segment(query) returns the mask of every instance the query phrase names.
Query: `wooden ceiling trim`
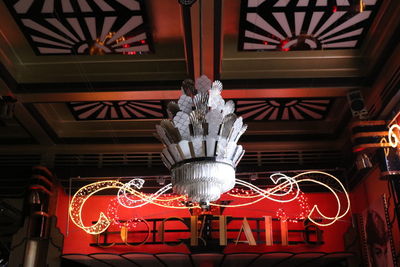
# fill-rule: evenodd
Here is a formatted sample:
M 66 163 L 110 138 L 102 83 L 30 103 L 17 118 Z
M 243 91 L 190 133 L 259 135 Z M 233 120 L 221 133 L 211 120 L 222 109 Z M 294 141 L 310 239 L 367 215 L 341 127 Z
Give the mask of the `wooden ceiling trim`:
M 118 143 L 108 144 L 94 143 L 72 144 L 62 144 L 50 145 L 26 144 L 14 145 L 12 150 L 6 146 L 0 146 L 0 154 L 43 154 L 47 153 L 62 154 L 82 154 L 105 153 L 159 153 L 162 149 L 162 143 Z M 281 141 L 267 142 L 263 141 L 253 142 L 239 142 L 246 150 L 246 152 L 271 151 L 286 151 L 309 150 L 319 150 L 323 151 L 341 148 L 345 140 L 340 139 L 336 140 L 332 140 L 286 141 Z
M 53 141 L 46 132 L 40 125 L 35 118 L 26 108 L 21 102 L 17 100 L 15 104 L 14 110 L 14 114 L 15 120 L 19 125 L 29 136 L 29 138 L 20 139 L 20 138 L 11 138 L 6 138 L 0 141 L 6 144 L 11 144 L 18 143 L 16 144 L 29 143 L 37 143 L 45 145 L 52 145 L 55 143 Z M 17 83 L 4 66 L 0 62 L 0 98 L 2 95 L 7 96 L 11 96 L 14 98 L 13 90 L 17 87 Z
M 12 95 L 12 91 L 15 91 L 18 86 L 18 84 L 16 80 L 13 77 L 5 66 L 0 61 L 0 96 L 3 95 Z
M 14 110 L 15 116 L 16 118 L 25 129 L 39 144 L 46 145 L 54 145 L 54 141 L 44 129 L 38 122 L 35 116 L 20 102 L 17 102 L 15 106 L 15 112 Z
M 31 93 L 27 93 L 15 94 L 19 101 L 26 103 L 48 103 L 86 101 L 108 101 L 131 100 L 165 100 L 178 99 L 181 94 L 180 90 L 167 90 L 163 91 L 132 91 L 128 92 L 124 91 L 108 92 L 101 92 L 57 93 L 43 93 L 39 94 Z M 222 93 L 223 97 L 231 99 L 236 98 L 248 99 L 255 98 L 286 98 L 290 97 L 295 98 L 313 97 L 318 98 L 326 98 L 345 97 L 348 91 L 352 89 L 359 88 L 354 86 L 348 86 L 339 88 L 331 87 L 303 88 L 287 88 L 247 89 L 244 87 L 241 89 L 224 90 Z
M 194 74 L 194 78 L 199 77 L 200 77 L 201 73 L 201 56 L 202 58 L 201 41 L 200 31 L 201 29 L 200 19 L 201 11 L 200 13 L 201 6 L 199 5 L 201 5 L 200 1 L 195 1 L 193 5 L 190 7 L 191 21 L 190 23 L 191 27 L 191 36 L 193 47 L 193 60 Z
M 374 81 L 379 73 L 384 70 L 383 66 L 387 60 L 388 60 L 398 44 L 398 40 L 400 33 L 400 16 L 397 15 L 400 13 L 400 6 L 398 0 L 386 0 L 382 1 L 380 9 L 366 37 L 365 44 L 362 48 L 362 53 L 366 58 L 364 67 L 365 76 L 372 81 Z
M 218 20 L 214 16 L 219 12 L 214 9 L 215 5 L 214 0 L 198 0 L 201 5 L 201 14 L 200 23 L 202 24 L 201 29 L 201 39 L 199 40 L 201 43 L 201 54 L 202 60 L 201 64 L 200 75 L 205 75 L 209 77 L 212 81 L 215 80 L 214 73 L 214 61 L 215 57 L 214 53 L 215 43 L 215 28 L 219 26 L 215 25 Z
M 193 53 L 194 53 L 193 49 L 192 32 L 191 15 L 191 11 L 190 6 L 183 6 L 182 4 L 181 9 L 183 26 L 184 34 L 184 43 L 185 49 L 186 65 L 187 71 L 189 78 L 195 79 L 194 78 L 194 57 Z
M 214 73 L 213 74 L 214 80 L 219 80 L 220 78 L 221 67 L 222 57 L 223 37 L 222 34 L 222 18 L 223 14 L 222 7 L 223 5 L 222 0 L 214 0 L 214 52 L 213 50 L 214 58 L 214 64 L 213 69 L 214 67 Z

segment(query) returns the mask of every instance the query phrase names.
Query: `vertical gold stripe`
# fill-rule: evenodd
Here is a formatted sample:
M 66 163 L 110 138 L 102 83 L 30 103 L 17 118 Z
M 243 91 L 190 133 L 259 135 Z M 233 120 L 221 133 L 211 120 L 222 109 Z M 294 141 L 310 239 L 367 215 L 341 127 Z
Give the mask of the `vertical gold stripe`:
M 287 221 L 281 219 L 280 223 L 281 227 L 281 238 L 282 242 L 281 245 L 283 246 L 287 246 L 289 245 L 288 240 L 288 228 Z
M 265 220 L 265 242 L 266 246 L 272 246 L 273 244 L 273 234 L 272 217 L 270 216 L 264 216 Z

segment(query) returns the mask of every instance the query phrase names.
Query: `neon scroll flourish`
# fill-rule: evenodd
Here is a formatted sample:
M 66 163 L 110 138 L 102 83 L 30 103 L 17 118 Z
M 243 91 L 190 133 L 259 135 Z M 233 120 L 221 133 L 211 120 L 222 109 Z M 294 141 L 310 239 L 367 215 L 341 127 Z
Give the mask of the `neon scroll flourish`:
M 229 207 L 233 208 L 251 205 L 265 199 L 276 202 L 286 203 L 296 200 L 301 192 L 299 184 L 304 183 L 315 183 L 327 189 L 333 196 L 336 202 L 337 209 L 335 215 L 329 217 L 321 211 L 317 203 L 312 207 L 306 217 L 317 226 L 327 226 L 331 225 L 345 216 L 350 211 L 350 201 L 349 196 L 345 188 L 338 178 L 328 173 L 317 171 L 308 171 L 291 177 L 281 173 L 272 174 L 270 178 L 274 184 L 273 188 L 262 189 L 252 184 L 236 178 L 236 184 L 246 187 L 253 192 L 250 196 L 241 197 L 234 194 L 228 194 L 232 197 L 244 198 L 248 200 L 246 203 L 224 205 L 215 203 L 210 203 L 211 206 Z M 166 197 L 164 194 L 172 188 L 171 184 L 166 185 L 153 194 L 148 195 L 138 191 L 143 187 L 144 179 L 135 178 L 126 183 L 115 180 L 108 180 L 89 184 L 83 187 L 76 192 L 71 201 L 69 209 L 69 214 L 71 219 L 74 224 L 89 234 L 99 234 L 103 232 L 111 225 L 113 218 L 109 218 L 101 211 L 97 221 L 94 225 L 88 226 L 84 225 L 82 217 L 82 210 L 85 203 L 93 194 L 106 189 L 118 189 L 117 199 L 119 204 L 127 208 L 138 208 L 151 203 L 152 204 L 167 208 L 183 209 L 200 208 L 196 203 L 190 206 L 183 204 L 187 200 L 187 196 L 177 195 L 173 195 Z M 321 175 L 332 184 L 336 184 L 335 188 L 317 179 L 310 177 L 310 175 Z M 340 197 L 338 192 L 343 192 L 344 198 Z M 314 218 L 323 218 L 322 222 Z
M 399 138 L 398 134 L 400 131 L 400 126 L 397 124 L 392 124 L 389 129 L 388 134 L 389 143 L 391 147 L 396 148 L 399 144 Z

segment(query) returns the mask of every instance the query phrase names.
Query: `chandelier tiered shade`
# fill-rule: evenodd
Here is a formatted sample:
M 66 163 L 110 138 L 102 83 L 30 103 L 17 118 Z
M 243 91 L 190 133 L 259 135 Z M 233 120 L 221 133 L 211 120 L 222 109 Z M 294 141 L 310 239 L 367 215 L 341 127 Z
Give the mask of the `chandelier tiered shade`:
M 235 184 L 235 168 L 244 154 L 243 146 L 237 144 L 240 137 L 247 129 L 247 125 L 244 125 L 242 117 L 237 117 L 234 112 L 235 105 L 232 100 L 225 102 L 221 95 L 222 85 L 220 81 L 211 82 L 206 76 L 201 76 L 195 83 L 191 80 L 185 80 L 182 84 L 182 94 L 177 103 L 172 101 L 168 105 L 168 112 L 170 119 L 162 120 L 160 124 L 156 126 L 158 136 L 165 147 L 160 155 L 166 167 L 170 169 L 173 189 L 174 193 L 187 195 L 190 201 L 197 202 L 207 205 L 209 202 L 218 200 L 222 194 L 233 188 Z

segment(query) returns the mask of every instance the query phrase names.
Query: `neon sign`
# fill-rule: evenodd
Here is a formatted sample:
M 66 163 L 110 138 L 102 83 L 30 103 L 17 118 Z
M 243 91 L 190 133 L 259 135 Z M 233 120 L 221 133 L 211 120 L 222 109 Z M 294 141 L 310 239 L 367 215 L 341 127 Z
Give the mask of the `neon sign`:
M 184 244 L 189 247 L 202 246 L 226 246 L 230 244 L 246 243 L 251 246 L 262 245 L 271 246 L 276 245 L 287 246 L 308 244 L 317 246 L 323 244 L 323 231 L 317 226 L 306 221 L 303 221 L 303 225 L 294 229 L 289 228 L 289 224 L 285 221 L 269 216 L 265 216 L 257 218 L 239 217 L 234 217 L 222 215 L 215 216 L 211 215 L 204 215 L 200 216 L 192 216 L 188 218 L 176 217 L 141 219 L 139 223 L 144 226 L 145 230 L 130 230 L 125 225 L 118 231 L 108 230 L 96 236 L 95 242 L 89 245 L 105 248 L 116 246 L 140 246 L 145 244 L 150 245 L 165 244 L 163 245 L 173 246 Z M 176 233 L 187 233 L 186 237 L 179 236 L 177 239 Z M 128 240 L 131 234 L 131 238 L 136 235 L 136 243 L 132 240 Z M 174 227 L 170 228 L 169 223 L 175 223 Z
M 336 204 L 336 214 L 333 216 L 328 216 L 321 211 L 317 204 L 307 211 L 305 217 L 314 224 L 320 226 L 329 226 L 345 216 L 349 212 L 350 206 L 350 201 L 349 196 L 345 188 L 339 179 L 328 173 L 317 171 L 308 171 L 291 177 L 281 173 L 272 174 L 270 178 L 274 185 L 272 188 L 262 189 L 252 184 L 236 178 L 236 184 L 243 186 L 251 190 L 252 194 L 243 196 L 239 194 L 232 194 L 230 196 L 247 200 L 247 202 L 238 204 L 226 204 L 210 203 L 210 206 L 233 208 L 247 206 L 265 200 L 283 203 L 291 202 L 299 199 L 302 196 L 299 184 L 304 183 L 315 183 L 328 190 L 334 197 Z M 119 204 L 126 208 L 138 208 L 146 205 L 151 204 L 166 208 L 183 209 L 187 209 L 200 208 L 196 202 L 189 206 L 184 204 L 187 200 L 187 196 L 179 195 L 166 196 L 165 194 L 172 189 L 172 185 L 168 184 L 152 194 L 148 195 L 139 191 L 142 187 L 144 183 L 143 179 L 136 178 L 126 183 L 115 180 L 109 180 L 92 183 L 83 187 L 76 192 L 71 201 L 69 208 L 69 216 L 74 224 L 89 234 L 97 235 L 105 231 L 112 223 L 114 219 L 101 212 L 97 221 L 94 225 L 88 226 L 84 225 L 82 217 L 82 209 L 86 201 L 97 192 L 111 188 L 118 189 L 117 200 Z M 324 181 L 310 177 L 316 175 L 322 176 Z M 340 197 L 338 192 L 342 192 L 344 196 L 344 200 Z M 336 183 L 336 187 L 329 186 Z M 317 220 L 314 218 L 319 218 L 324 220 Z

